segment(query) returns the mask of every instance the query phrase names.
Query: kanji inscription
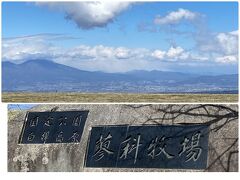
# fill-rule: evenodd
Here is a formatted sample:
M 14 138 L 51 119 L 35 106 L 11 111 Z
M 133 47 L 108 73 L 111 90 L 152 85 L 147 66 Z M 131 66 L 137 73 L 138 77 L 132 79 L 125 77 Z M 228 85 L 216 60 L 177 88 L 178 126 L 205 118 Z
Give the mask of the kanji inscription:
M 208 133 L 209 125 L 162 125 L 156 126 L 152 125 L 136 126 L 120 125 L 122 126 L 97 126 L 92 128 L 88 144 L 85 160 L 85 166 L 88 167 L 135 168 L 149 168 L 194 169 L 204 169 L 207 165 L 208 141 Z
M 58 112 L 28 112 L 27 114 L 19 141 L 19 143 L 26 144 L 35 144 L 56 143 L 76 143 L 80 142 L 86 119 L 88 115 L 88 111 L 60 111 Z

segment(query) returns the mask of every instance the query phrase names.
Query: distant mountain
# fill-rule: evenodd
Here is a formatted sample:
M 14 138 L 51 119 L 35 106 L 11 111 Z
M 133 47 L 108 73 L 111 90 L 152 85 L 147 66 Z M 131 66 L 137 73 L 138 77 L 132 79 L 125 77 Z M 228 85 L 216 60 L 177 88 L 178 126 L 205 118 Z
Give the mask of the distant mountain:
M 131 75 L 140 79 L 142 79 L 151 81 L 155 80 L 153 81 L 171 82 L 182 81 L 191 78 L 197 77 L 200 76 L 195 74 L 176 72 L 168 72 L 153 70 L 153 71 L 135 70 L 136 71 L 131 71 L 126 73 L 126 74 Z
M 149 71 L 133 71 L 125 73 L 113 73 L 95 72 L 85 71 L 60 64 L 58 64 L 48 60 L 30 60 L 20 64 L 16 64 L 6 61 L 2 63 L 2 87 L 3 91 L 65 91 L 97 92 L 193 92 L 210 90 L 213 91 L 225 91 L 238 89 L 238 75 L 236 74 L 231 75 L 209 76 L 202 76 L 194 74 L 181 73 L 177 72 Z
M 10 81 L 22 81 L 31 83 L 32 82 L 63 82 L 67 81 L 71 82 L 88 81 L 95 81 L 124 80 L 125 76 L 116 74 L 111 74 L 111 76 L 110 77 L 108 73 L 97 72 L 93 72 L 85 71 L 74 68 L 67 66 L 55 63 L 51 61 L 45 60 L 31 60 L 25 62 L 21 64 L 14 64 L 10 62 L 4 62 L 2 63 L 3 75 L 3 80 Z
M 183 81 L 178 82 L 178 84 L 189 84 L 187 85 L 202 84 L 208 85 L 223 86 L 227 87 L 230 86 L 238 86 L 238 75 L 236 74 L 230 74 L 232 75 L 227 75 L 209 76 L 201 76 L 193 78 L 188 79 Z

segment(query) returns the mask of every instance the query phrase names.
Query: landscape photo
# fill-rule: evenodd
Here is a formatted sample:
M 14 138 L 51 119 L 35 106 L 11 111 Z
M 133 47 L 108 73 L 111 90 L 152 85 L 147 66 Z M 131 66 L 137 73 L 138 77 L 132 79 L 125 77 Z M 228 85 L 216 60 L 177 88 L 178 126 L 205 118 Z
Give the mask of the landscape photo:
M 9 102 L 238 102 L 238 2 L 161 2 L 107 1 L 49 2 L 2 2 L 2 102 Z

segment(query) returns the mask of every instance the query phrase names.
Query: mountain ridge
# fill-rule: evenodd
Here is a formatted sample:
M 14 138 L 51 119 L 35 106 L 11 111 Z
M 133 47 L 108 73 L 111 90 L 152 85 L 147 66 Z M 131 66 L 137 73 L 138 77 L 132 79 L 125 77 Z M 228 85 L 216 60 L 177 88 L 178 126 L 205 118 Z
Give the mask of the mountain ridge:
M 36 60 L 32 60 L 26 61 L 20 64 L 17 64 L 7 61 L 2 62 L 2 79 L 3 91 L 16 91 L 21 90 L 25 91 L 29 90 L 35 91 L 39 89 L 46 90 L 52 89 L 51 85 L 56 89 L 63 91 L 66 84 L 66 90 L 81 91 L 85 91 L 100 90 L 104 92 L 113 91 L 120 92 L 124 91 L 128 92 L 138 92 L 142 90 L 148 92 L 154 92 L 161 91 L 165 92 L 174 91 L 174 87 L 178 91 L 182 91 L 186 92 L 207 90 L 209 86 L 213 90 L 227 90 L 238 89 L 238 74 L 220 75 L 201 75 L 178 72 L 160 71 L 155 70 L 151 71 L 137 70 L 124 73 L 107 73 L 99 71 L 87 71 L 56 63 L 49 60 L 40 59 Z

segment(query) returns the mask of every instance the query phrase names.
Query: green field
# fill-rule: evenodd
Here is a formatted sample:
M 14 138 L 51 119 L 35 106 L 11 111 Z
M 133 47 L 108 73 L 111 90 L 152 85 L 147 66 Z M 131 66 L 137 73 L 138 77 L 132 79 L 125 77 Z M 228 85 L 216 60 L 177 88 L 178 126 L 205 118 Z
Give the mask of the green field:
M 238 101 L 238 94 L 145 94 L 113 93 L 21 93 L 11 93 L 4 92 L 2 95 L 2 102 L 15 102 L 21 103 L 21 102 L 25 103 L 32 102 L 67 102 L 90 103 L 95 102 L 93 103 L 112 102 L 123 102 L 152 103 L 173 103 L 177 102 L 188 103 L 188 102 L 192 103 L 202 103 L 200 102 L 211 103 L 228 102 L 230 103 Z

